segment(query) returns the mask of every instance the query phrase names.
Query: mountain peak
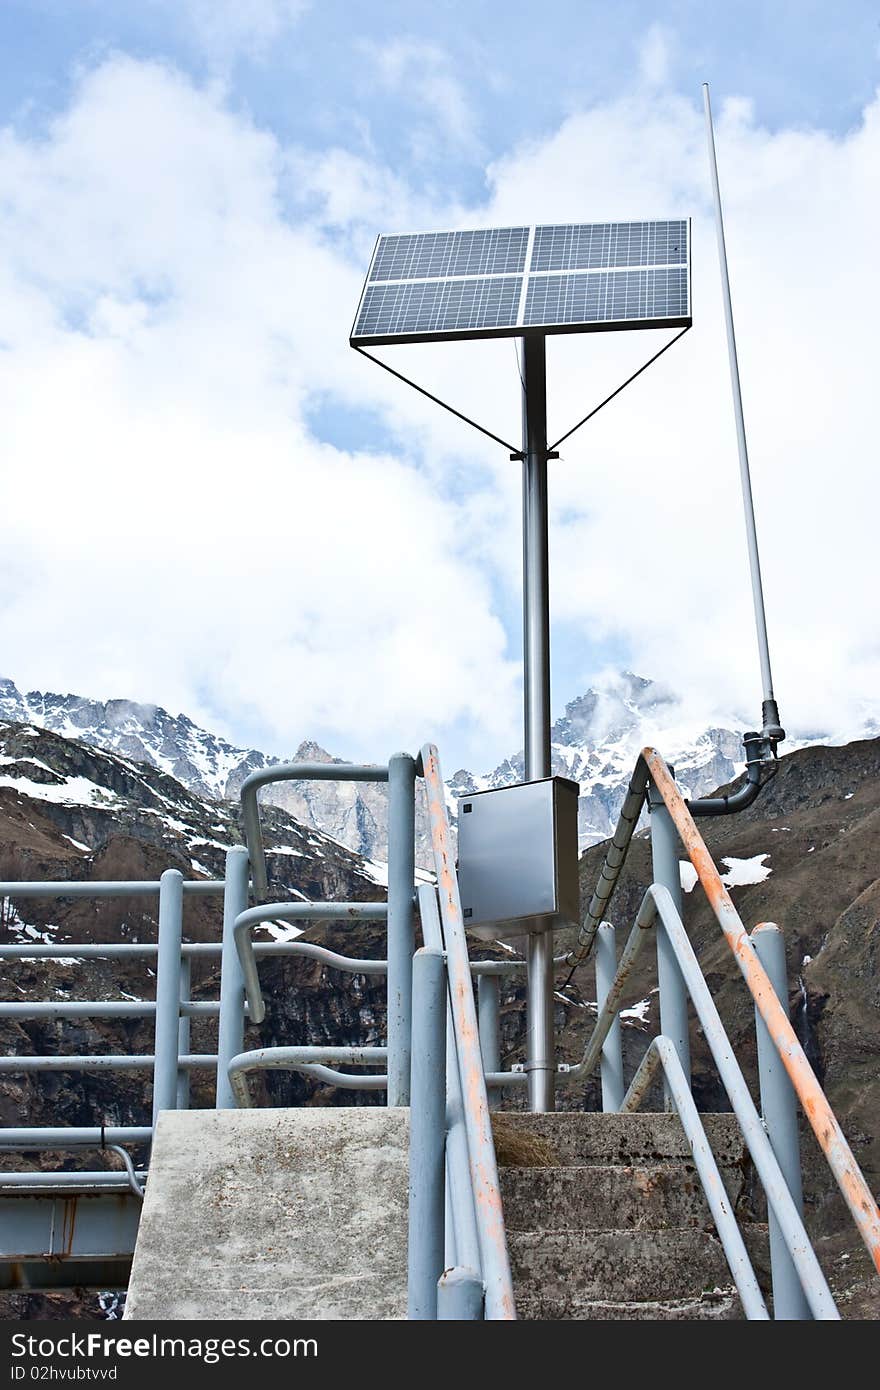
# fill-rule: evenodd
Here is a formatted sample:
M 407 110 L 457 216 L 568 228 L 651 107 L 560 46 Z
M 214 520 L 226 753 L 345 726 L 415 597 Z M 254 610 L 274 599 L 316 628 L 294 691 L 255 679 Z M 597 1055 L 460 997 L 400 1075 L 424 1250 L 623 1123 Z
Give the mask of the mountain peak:
M 334 756 L 313 740 L 303 740 L 296 751 L 294 760 L 299 761 L 325 763 L 340 763 L 344 760 Z

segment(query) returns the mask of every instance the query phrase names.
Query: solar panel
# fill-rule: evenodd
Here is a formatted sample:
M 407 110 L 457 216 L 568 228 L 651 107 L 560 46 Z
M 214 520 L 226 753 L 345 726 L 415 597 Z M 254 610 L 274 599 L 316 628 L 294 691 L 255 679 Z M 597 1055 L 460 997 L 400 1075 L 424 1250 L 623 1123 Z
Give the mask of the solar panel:
M 353 345 L 616 329 L 690 325 L 690 222 L 682 220 L 531 226 L 379 236 L 350 338 Z

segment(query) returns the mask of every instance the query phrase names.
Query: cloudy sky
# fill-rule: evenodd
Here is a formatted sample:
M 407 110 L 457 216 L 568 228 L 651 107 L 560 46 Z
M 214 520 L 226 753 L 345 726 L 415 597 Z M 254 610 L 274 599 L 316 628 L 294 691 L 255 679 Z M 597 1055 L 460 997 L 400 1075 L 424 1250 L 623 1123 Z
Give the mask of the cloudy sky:
M 846 729 L 880 706 L 880 643 L 876 619 L 878 229 L 880 222 L 880 11 L 869 3 L 596 3 L 592 0 L 378 0 L 2 0 L 0 7 L 0 331 L 4 542 L 0 555 L 0 670 L 22 686 L 159 702 L 244 742 L 284 754 L 310 736 L 342 755 L 377 758 L 434 737 L 452 765 L 484 770 L 520 745 L 520 470 L 498 449 L 351 352 L 347 339 L 370 251 L 379 231 L 688 215 L 693 217 L 695 329 L 566 447 L 551 473 L 554 708 L 624 665 L 680 690 L 696 718 L 735 712 L 754 722 L 760 702 L 699 85 L 711 81 L 777 694 L 790 730 Z M 509 439 L 519 431 L 515 346 L 502 342 L 386 349 L 387 359 Z M 660 333 L 555 338 L 548 348 L 550 429 L 560 434 L 662 343 Z

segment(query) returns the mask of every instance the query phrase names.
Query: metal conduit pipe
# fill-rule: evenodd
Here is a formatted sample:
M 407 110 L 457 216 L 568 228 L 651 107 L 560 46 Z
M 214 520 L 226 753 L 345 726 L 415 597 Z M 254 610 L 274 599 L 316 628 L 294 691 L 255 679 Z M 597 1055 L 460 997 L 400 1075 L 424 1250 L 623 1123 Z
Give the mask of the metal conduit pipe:
M 767 754 L 771 746 L 763 735 L 753 731 L 743 735 L 746 757 L 746 782 L 737 791 L 718 797 L 693 799 L 685 803 L 694 817 L 718 816 L 736 813 L 745 809 L 753 803 L 778 769 L 774 754 Z M 761 776 L 765 769 L 770 773 L 768 777 Z
M 124 1148 L 116 1144 L 108 1144 L 106 1149 L 115 1153 L 122 1158 L 130 1188 L 142 1202 L 145 1194 L 144 1188 L 139 1181 L 134 1169 L 131 1158 Z

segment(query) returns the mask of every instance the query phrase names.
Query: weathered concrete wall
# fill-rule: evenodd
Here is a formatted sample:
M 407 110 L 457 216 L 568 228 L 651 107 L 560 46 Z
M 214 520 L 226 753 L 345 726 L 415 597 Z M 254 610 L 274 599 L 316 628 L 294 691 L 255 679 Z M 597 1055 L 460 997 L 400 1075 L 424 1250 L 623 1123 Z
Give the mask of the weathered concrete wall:
M 408 1110 L 376 1108 L 163 1112 L 159 1121 L 125 1313 L 128 1319 L 393 1319 L 406 1317 Z

